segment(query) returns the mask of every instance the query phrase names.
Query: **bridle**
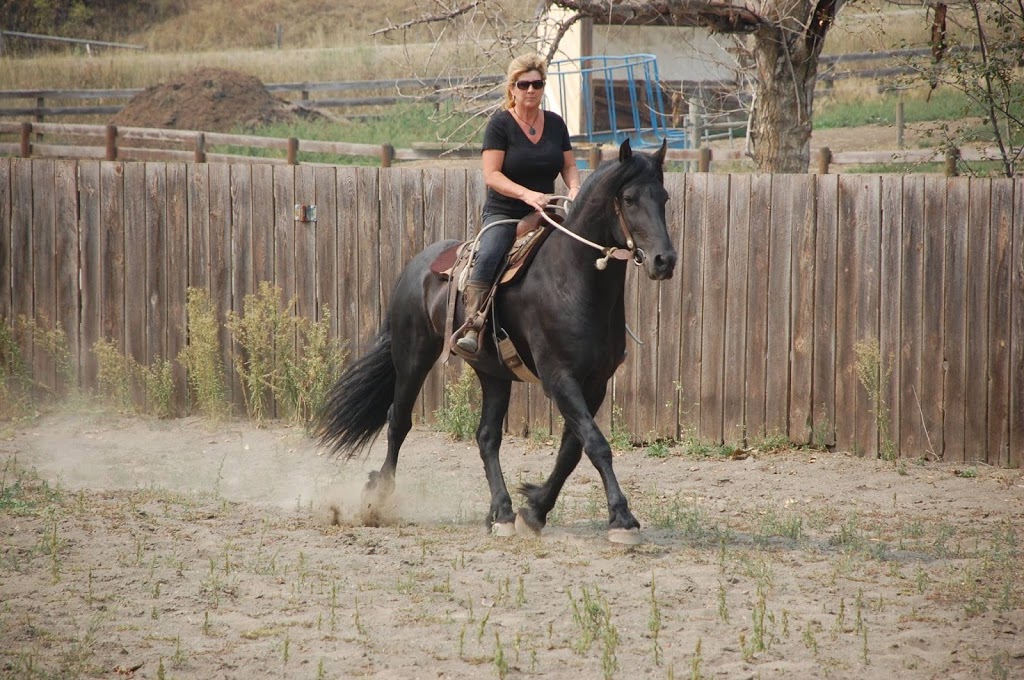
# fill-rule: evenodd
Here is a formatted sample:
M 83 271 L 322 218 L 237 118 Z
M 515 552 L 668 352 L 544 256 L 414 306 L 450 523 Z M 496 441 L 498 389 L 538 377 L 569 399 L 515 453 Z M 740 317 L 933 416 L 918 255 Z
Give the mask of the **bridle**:
M 595 267 L 599 270 L 605 270 L 609 259 L 624 260 L 631 260 L 638 266 L 642 265 L 646 258 L 645 252 L 636 246 L 625 215 L 621 208 L 618 195 L 614 200 L 614 209 L 626 243 L 626 249 L 618 246 L 602 246 L 572 232 L 554 220 L 545 212 L 541 212 L 542 217 L 552 226 L 580 242 L 601 252 L 603 256 L 595 260 Z M 556 196 L 552 198 L 572 201 L 566 196 Z

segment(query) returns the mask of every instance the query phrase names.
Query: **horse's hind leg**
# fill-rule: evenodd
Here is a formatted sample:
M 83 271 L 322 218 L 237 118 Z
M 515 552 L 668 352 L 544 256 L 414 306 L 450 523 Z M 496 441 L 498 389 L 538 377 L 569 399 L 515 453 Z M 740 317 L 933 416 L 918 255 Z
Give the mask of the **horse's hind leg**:
M 481 384 L 483 397 L 480 420 L 476 432 L 476 437 L 491 495 L 491 505 L 486 521 L 487 526 L 500 535 L 510 535 L 515 533 L 514 525 L 515 515 L 512 509 L 511 499 L 506 486 L 501 468 L 499 455 L 502 438 L 502 424 L 508 409 L 511 386 L 511 382 L 478 373 Z
M 394 352 L 396 371 L 396 382 L 393 402 L 388 412 L 387 449 L 385 460 L 379 471 L 371 472 L 363 493 L 364 522 L 368 524 L 379 523 L 378 514 L 393 492 L 395 484 L 395 475 L 400 449 L 412 427 L 412 412 L 420 389 L 441 350 L 441 338 L 424 339 L 418 349 L 402 348 Z

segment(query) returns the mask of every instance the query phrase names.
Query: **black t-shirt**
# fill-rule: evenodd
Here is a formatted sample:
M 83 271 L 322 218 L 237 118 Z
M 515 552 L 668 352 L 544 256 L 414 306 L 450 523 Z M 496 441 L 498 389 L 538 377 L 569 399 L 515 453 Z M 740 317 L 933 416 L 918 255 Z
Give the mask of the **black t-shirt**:
M 495 114 L 489 121 L 484 133 L 483 150 L 501 150 L 505 153 L 501 171 L 508 179 L 532 190 L 548 194 L 554 192 L 554 183 L 564 165 L 564 152 L 572 149 L 569 133 L 563 119 L 554 112 L 544 111 L 544 128 L 540 139 L 535 145 L 522 130 L 509 110 L 504 110 Z M 533 208 L 522 201 L 503 195 L 488 187 L 482 214 L 501 214 L 516 218 L 521 218 L 533 212 Z

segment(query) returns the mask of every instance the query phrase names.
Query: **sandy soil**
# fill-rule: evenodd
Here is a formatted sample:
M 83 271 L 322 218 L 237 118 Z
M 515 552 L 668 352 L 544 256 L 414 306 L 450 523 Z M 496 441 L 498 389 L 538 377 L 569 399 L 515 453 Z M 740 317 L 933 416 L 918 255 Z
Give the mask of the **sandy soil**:
M 489 498 L 475 447 L 417 427 L 402 454 L 395 507 L 385 527 L 364 527 L 356 519 L 365 474 L 383 458 L 381 440 L 364 460 L 344 462 L 322 457 L 300 430 L 187 420 L 160 422 L 108 416 L 52 415 L 6 433 L 0 453 L 0 677 L 265 678 L 478 678 L 483 677 L 616 678 L 1005 678 L 1024 677 L 1024 565 L 1021 559 L 1024 476 L 1018 470 L 865 460 L 824 451 L 755 452 L 743 460 L 700 457 L 678 448 L 667 451 L 637 449 L 617 454 L 616 468 L 644 530 L 645 543 L 631 549 L 606 542 L 606 509 L 598 476 L 586 462 L 573 474 L 542 538 L 491 537 L 481 525 Z M 553 443 L 512 439 L 503 447 L 506 480 L 541 480 L 553 466 Z M 331 523 L 332 506 L 339 509 L 340 525 Z

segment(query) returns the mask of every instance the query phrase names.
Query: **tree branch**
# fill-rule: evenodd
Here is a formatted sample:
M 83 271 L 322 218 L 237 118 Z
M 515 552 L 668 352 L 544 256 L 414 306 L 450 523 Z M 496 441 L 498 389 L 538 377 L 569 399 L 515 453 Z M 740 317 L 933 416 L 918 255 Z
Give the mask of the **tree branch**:
M 389 19 L 388 25 L 371 33 L 370 35 L 388 34 L 394 31 L 405 30 L 414 26 L 432 23 L 446 22 L 467 13 L 481 5 L 486 3 L 488 0 L 474 0 L 466 4 L 444 13 L 423 16 L 398 24 L 392 24 Z
M 658 25 L 702 27 L 712 32 L 733 33 L 751 33 L 764 23 L 762 17 L 748 7 L 708 0 L 553 0 L 552 4 L 562 8 L 574 11 L 599 23 L 618 25 Z

